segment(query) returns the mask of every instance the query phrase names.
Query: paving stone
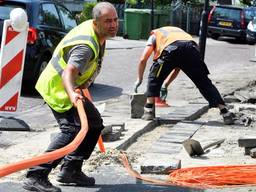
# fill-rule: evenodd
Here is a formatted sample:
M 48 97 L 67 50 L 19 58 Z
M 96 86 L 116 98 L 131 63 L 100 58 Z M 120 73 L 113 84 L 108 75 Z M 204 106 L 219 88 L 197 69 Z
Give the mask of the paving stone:
M 170 173 L 170 171 L 171 171 L 182 168 L 181 167 L 181 160 L 172 160 L 161 162 L 158 161 L 160 160 L 152 159 L 154 160 L 150 159 L 148 161 L 144 162 L 144 164 L 140 166 L 141 172 L 141 174 L 166 174 L 166 175 Z
M 251 147 L 245 147 L 244 150 L 244 155 L 250 155 L 250 150 L 254 148 Z
M 150 151 L 153 153 L 158 153 L 171 154 L 175 154 L 180 152 L 182 148 L 182 145 L 181 144 L 171 143 L 159 142 L 155 142 L 152 147 Z
M 179 153 L 181 149 L 181 147 L 179 148 L 165 148 L 156 146 L 152 148 L 152 153 L 154 153 L 159 154 L 157 153 L 164 154 L 171 154 L 171 155 Z
M 118 124 L 113 124 L 111 125 L 113 130 L 116 130 L 125 131 L 125 123 L 120 123 Z
M 252 158 L 256 158 L 256 148 L 252 148 L 251 150 L 250 148 L 250 154 L 249 154 Z
M 146 101 L 146 95 L 144 94 L 134 94 L 130 96 L 131 110 L 131 118 L 141 118 L 144 112 L 144 105 Z
M 119 140 L 121 136 L 121 131 L 114 130 L 110 133 L 108 133 L 104 135 L 102 135 L 102 138 L 104 142 L 109 142 Z
M 180 132 L 179 132 L 172 131 L 168 132 L 164 135 L 169 136 L 170 136 L 174 135 L 182 137 L 182 136 L 186 137 L 190 137 L 191 135 L 191 133 L 182 132 L 184 133 Z
M 251 136 L 249 137 L 241 137 L 238 139 L 238 143 L 239 147 L 256 147 L 256 136 Z
M 225 103 L 229 103 L 240 102 L 240 100 L 236 97 L 233 95 L 228 95 L 224 97 L 224 99 Z
M 112 132 L 113 131 L 112 126 L 113 125 L 105 125 L 104 129 L 101 131 L 101 134 L 104 135 Z
M 186 136 L 168 135 L 170 136 L 165 135 L 163 136 L 161 136 L 158 141 L 162 142 L 173 143 L 178 143 L 180 144 L 185 140 L 189 138 Z

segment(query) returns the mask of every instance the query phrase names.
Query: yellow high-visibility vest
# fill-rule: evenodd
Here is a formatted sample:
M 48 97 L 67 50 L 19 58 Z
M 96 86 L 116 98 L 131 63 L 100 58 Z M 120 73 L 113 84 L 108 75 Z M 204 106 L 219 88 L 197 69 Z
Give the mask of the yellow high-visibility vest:
M 86 72 L 80 75 L 75 81 L 76 86 L 80 86 L 89 79 L 93 75 L 97 68 L 97 63 L 100 56 L 100 46 L 98 38 L 95 33 L 93 29 L 93 24 L 91 19 L 82 23 L 76 27 L 71 30 L 61 41 L 56 48 L 51 59 L 45 69 L 40 76 L 36 84 L 36 89 L 41 95 L 48 105 L 54 110 L 60 113 L 64 112 L 68 110 L 73 106 L 68 95 L 63 85 L 62 80 L 62 74 L 67 65 L 64 59 L 64 49 L 68 47 L 80 44 L 84 44 L 88 46 L 92 49 L 94 54 L 94 58 L 89 62 L 89 67 Z

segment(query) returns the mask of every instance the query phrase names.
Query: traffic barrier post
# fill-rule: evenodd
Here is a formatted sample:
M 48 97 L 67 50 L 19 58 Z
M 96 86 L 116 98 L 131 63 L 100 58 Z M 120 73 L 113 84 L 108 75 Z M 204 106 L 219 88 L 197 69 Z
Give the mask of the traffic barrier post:
M 29 126 L 23 121 L 19 119 L 14 118 L 13 115 L 18 109 L 19 99 L 20 97 L 23 72 L 25 56 L 27 40 L 28 30 L 29 25 L 26 12 L 20 8 L 14 8 L 10 13 L 10 19 L 4 21 L 3 28 L 2 39 L 0 47 L 0 112 L 2 113 L 0 116 L 0 130 L 5 130 L 9 131 L 13 130 L 18 131 L 29 130 Z
M 27 21 L 25 21 L 25 27 L 20 31 L 15 30 L 13 24 L 16 24 L 10 19 L 4 21 L 3 30 L 0 52 L 0 112 L 16 112 L 18 107 L 19 100 L 21 89 L 21 84 L 23 72 L 24 62 L 25 57 L 28 28 L 29 25 Z

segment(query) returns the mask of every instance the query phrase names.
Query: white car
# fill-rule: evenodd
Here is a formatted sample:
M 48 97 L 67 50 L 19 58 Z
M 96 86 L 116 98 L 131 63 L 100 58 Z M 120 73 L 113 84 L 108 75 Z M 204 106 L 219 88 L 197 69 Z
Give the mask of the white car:
M 255 15 L 249 23 L 248 22 L 246 33 L 246 40 L 248 44 L 255 44 L 256 42 L 256 18 Z

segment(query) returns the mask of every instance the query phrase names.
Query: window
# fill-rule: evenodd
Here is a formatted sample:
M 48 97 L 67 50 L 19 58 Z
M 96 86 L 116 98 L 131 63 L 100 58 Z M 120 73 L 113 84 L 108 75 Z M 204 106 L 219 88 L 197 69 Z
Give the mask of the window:
M 54 27 L 61 27 L 60 19 L 56 8 L 54 4 L 46 3 L 41 5 L 41 9 L 39 14 L 39 18 L 40 22 L 42 25 L 46 25 Z
M 246 9 L 245 12 L 245 16 L 246 20 L 252 20 L 253 17 L 256 16 L 256 9 Z
M 0 9 L 0 20 L 4 20 L 9 19 L 10 15 L 10 13 L 13 9 L 17 8 L 21 8 L 24 9 L 24 7 L 15 5 L 10 5 L 6 4 L 2 6 L 1 4 Z
M 72 29 L 77 25 L 76 21 L 70 12 L 65 9 L 64 7 L 60 6 L 58 6 L 60 12 L 60 16 L 61 15 L 64 26 L 64 29 L 68 31 Z
M 229 9 L 218 7 L 214 13 L 214 17 L 225 19 L 227 19 L 240 20 L 241 14 L 241 10 L 237 9 Z

